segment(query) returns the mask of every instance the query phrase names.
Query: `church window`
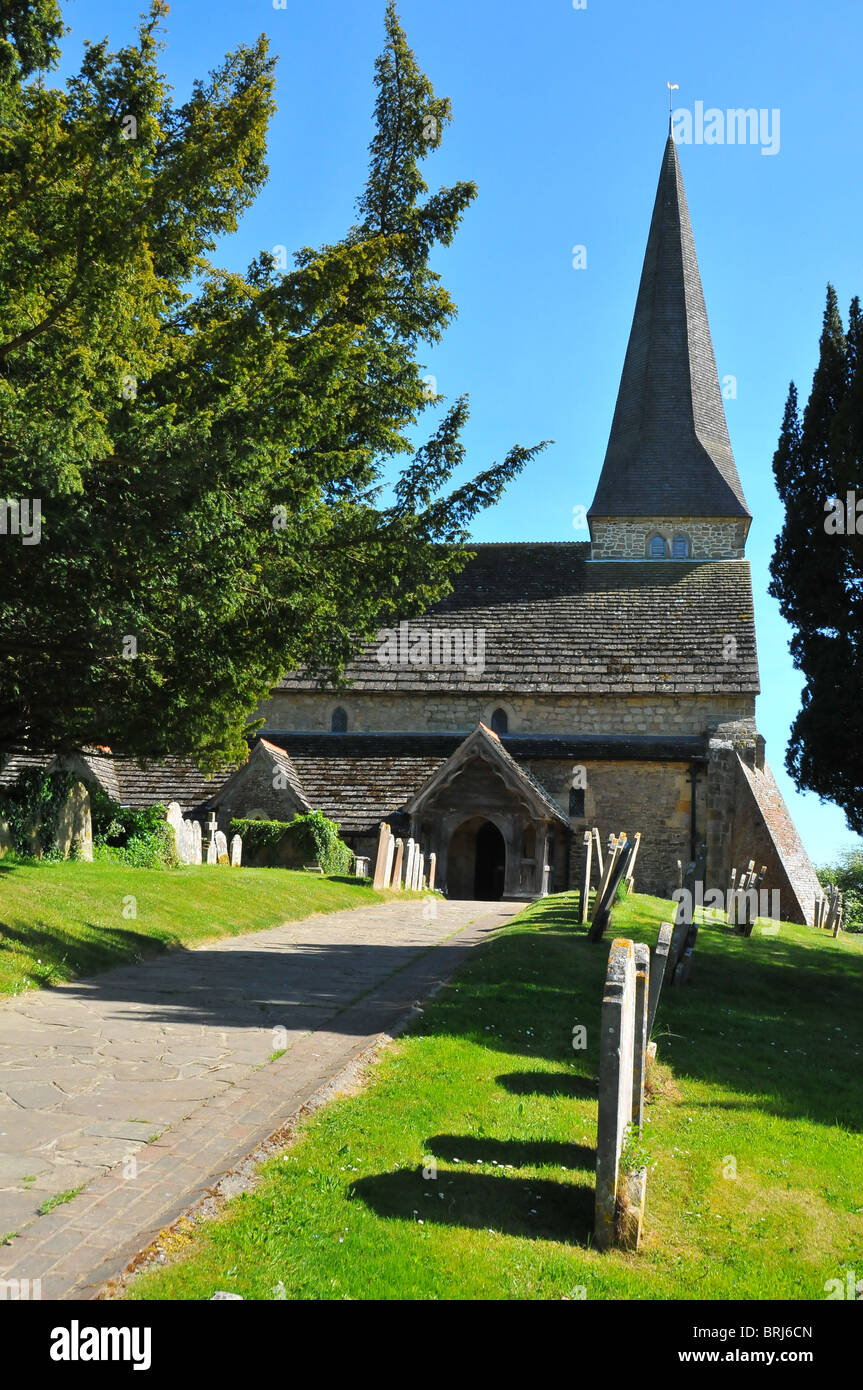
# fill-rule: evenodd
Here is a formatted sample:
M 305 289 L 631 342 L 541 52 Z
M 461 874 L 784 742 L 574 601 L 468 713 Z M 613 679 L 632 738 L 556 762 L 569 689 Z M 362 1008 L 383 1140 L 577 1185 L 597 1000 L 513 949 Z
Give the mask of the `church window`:
M 690 554 L 689 539 L 685 534 L 680 533 L 674 535 L 672 545 L 672 558 L 677 559 L 688 559 Z
M 585 817 L 585 790 L 572 787 L 569 793 L 569 817 L 581 819 Z
M 346 711 L 342 707 L 338 707 L 333 712 L 331 718 L 331 731 L 335 733 L 343 733 L 347 731 L 348 723 L 348 719 Z
M 667 558 L 667 545 L 663 536 L 656 534 L 650 540 L 649 552 L 650 558 Z
M 508 716 L 505 710 L 499 708 L 494 711 L 492 716 L 491 725 L 493 732 L 499 736 L 508 734 Z

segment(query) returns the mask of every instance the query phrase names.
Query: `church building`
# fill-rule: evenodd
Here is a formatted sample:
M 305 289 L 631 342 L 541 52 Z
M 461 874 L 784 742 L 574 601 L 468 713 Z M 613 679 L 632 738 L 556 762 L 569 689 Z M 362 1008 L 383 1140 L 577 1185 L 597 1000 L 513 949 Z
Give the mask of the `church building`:
M 811 922 L 818 882 L 769 767 L 754 716 L 759 686 L 751 578 L 744 551 L 751 518 L 731 448 L 676 145 L 668 134 L 608 446 L 588 518 L 590 542 L 480 544 L 444 603 L 365 650 L 348 669 L 349 690 L 328 694 L 299 672 L 283 679 L 263 707 L 266 723 L 249 761 L 212 799 L 219 813 L 287 817 L 295 811 L 320 806 L 359 853 L 373 854 L 381 821 L 437 854 L 437 885 L 453 896 L 528 898 L 578 883 L 585 827 L 642 833 L 636 886 L 666 896 L 677 884 L 677 864 L 698 859 L 708 887 L 726 887 L 731 867 L 752 858 L 768 867 L 763 887 L 779 890 L 783 918 Z
M 299 672 L 284 677 L 263 705 L 264 725 L 246 764 L 224 779 L 208 780 L 178 762 L 143 771 L 120 759 L 107 771 L 113 794 L 130 806 L 177 799 L 187 816 L 214 809 L 224 830 L 231 817 L 260 816 L 282 820 L 314 808 L 334 819 L 356 854 L 374 856 L 381 821 L 437 854 L 437 886 L 453 897 L 525 898 L 578 885 L 586 830 L 642 832 L 635 882 L 638 890 L 667 897 L 678 884 L 678 866 L 696 860 L 707 888 L 727 888 L 730 869 L 752 859 L 768 868 L 762 887 L 778 891 L 782 918 L 812 922 L 818 881 L 767 763 L 754 712 L 759 686 L 751 577 L 744 551 L 751 518 L 730 444 L 676 145 L 668 134 L 608 447 L 588 516 L 589 542 L 480 543 L 447 598 L 420 618 L 380 637 L 347 668 L 348 688 L 332 693 Z

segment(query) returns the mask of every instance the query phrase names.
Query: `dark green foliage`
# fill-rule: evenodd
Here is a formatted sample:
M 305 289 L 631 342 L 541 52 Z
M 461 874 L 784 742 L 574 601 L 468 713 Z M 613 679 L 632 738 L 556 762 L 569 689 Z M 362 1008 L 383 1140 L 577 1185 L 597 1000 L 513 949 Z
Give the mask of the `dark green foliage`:
M 0 745 L 63 750 L 97 745 L 148 758 L 192 754 L 208 771 L 245 758 L 255 708 L 285 671 L 303 668 L 333 683 L 356 651 L 399 618 L 411 618 L 445 595 L 467 558 L 468 525 L 537 451 L 516 445 L 502 462 L 446 493 L 465 456 L 459 437 L 468 406 L 456 397 L 419 451 L 412 441 L 422 413 L 442 403 L 428 394 L 419 353 L 440 338 L 456 309 L 428 261 L 437 247 L 449 245 L 476 190 L 467 182 L 428 195 L 418 165 L 439 144 L 450 111 L 415 63 L 392 3 L 386 10 L 386 49 L 376 68 L 376 128 L 357 223 L 336 244 L 301 249 L 287 274 L 263 251 L 243 274 L 222 272 L 208 260 L 220 236 L 231 234 L 267 179 L 266 138 L 273 107 L 274 63 L 264 37 L 237 49 L 178 107 L 158 64 L 166 4 L 153 0 L 133 42 L 113 54 L 105 41 L 86 46 L 81 71 L 59 89 L 25 77 L 54 58 L 59 32 L 54 0 L 9 0 L 0 32 L 17 61 L 0 65 L 0 498 L 41 499 L 41 542 L 30 546 L 4 537 L 0 621 Z M 381 505 L 380 486 L 402 467 L 391 506 Z
M 318 811 L 296 816 L 292 822 L 233 819 L 230 826 L 231 834 L 239 833 L 243 840 L 243 862 L 266 866 L 288 865 L 300 868 L 304 864 L 318 863 L 327 875 L 352 873 L 354 854 L 340 838 L 338 825 Z
M 843 929 L 852 932 L 863 933 L 863 849 L 849 849 L 840 854 L 838 863 L 817 869 L 818 877 L 823 887 L 834 885 L 843 893 Z
M 863 534 L 842 534 L 831 530 L 829 499 L 840 499 L 844 509 L 848 492 L 863 502 L 863 331 L 859 300 L 852 301 L 846 334 L 832 285 L 828 290 L 817 370 L 801 422 L 795 386 L 791 385 L 773 467 L 786 518 L 772 558 L 770 593 L 779 600 L 782 613 L 795 630 L 789 646 L 796 666 L 806 676 L 801 708 L 794 722 L 785 764 L 798 787 L 812 790 L 842 807 L 853 830 L 863 833 L 863 721 L 859 696 L 863 683 Z M 863 532 L 863 513 L 858 519 Z
M 90 790 L 94 848 L 94 859 L 112 860 L 143 868 L 174 868 L 179 864 L 173 833 L 165 819 L 166 806 L 159 804 L 134 810 L 120 806 L 109 798 L 98 785 L 91 785 Z

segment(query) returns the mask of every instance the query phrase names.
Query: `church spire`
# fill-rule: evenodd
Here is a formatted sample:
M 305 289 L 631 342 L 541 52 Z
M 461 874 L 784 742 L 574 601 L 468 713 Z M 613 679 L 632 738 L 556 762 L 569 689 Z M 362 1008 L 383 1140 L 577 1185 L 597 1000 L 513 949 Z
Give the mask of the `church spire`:
M 607 450 L 594 501 L 588 513 L 597 556 L 595 521 L 608 518 L 724 519 L 734 524 L 737 544 L 717 551 L 713 526 L 712 555 L 695 545 L 688 553 L 695 558 L 730 558 L 741 553 L 750 517 L 735 464 L 728 433 L 683 183 L 674 139 L 670 132 L 664 153 L 636 305 Z

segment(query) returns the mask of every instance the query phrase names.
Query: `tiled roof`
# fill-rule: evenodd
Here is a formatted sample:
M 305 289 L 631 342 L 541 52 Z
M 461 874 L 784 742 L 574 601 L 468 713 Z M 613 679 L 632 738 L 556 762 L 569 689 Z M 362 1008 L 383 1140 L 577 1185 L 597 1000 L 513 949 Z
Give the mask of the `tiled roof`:
M 465 734 L 409 733 L 302 733 L 267 730 L 267 742 L 285 750 L 310 804 L 338 822 L 346 832 L 372 833 L 380 822 L 405 807 L 464 742 Z M 545 760 L 611 759 L 653 761 L 685 761 L 705 755 L 704 739 L 686 736 L 664 738 L 622 735 L 560 738 L 506 736 L 499 740 L 505 757 L 515 762 L 550 809 L 560 816 L 561 810 L 537 778 L 524 764 Z
M 160 803 L 178 802 L 186 816 L 192 809 L 202 809 L 208 805 L 234 768 L 229 767 L 211 777 L 203 775 L 191 761 L 172 758 L 142 769 L 134 759 L 116 758 L 114 762 L 121 802 L 125 806 L 136 809 Z
M 304 794 L 313 807 L 339 823 L 346 832 L 373 832 L 381 821 L 398 811 L 463 740 L 463 736 L 445 736 L 441 743 L 431 739 L 428 747 L 399 735 L 301 734 L 267 732 L 267 741 L 282 748 L 288 753 Z
M 758 681 L 751 577 L 747 561 L 684 562 L 678 561 L 595 562 L 589 559 L 589 545 L 582 543 L 472 544 L 475 557 L 455 579 L 452 595 L 412 623 L 410 630 L 465 629 L 485 634 L 483 674 L 472 674 L 462 666 L 383 665 L 378 658 L 380 644 L 371 645 L 347 669 L 346 678 L 357 691 L 473 692 L 503 695 L 519 692 L 596 695 L 681 694 L 758 692 Z M 278 686 L 283 690 L 316 689 L 315 682 L 301 674 L 287 677 Z
M 526 768 L 520 765 L 504 747 L 501 738 L 483 723 L 479 723 L 460 743 L 449 760 L 436 771 L 411 799 L 409 809 L 413 815 L 424 805 L 427 799 L 442 782 L 449 784 L 454 774 L 477 756 L 496 765 L 495 770 L 510 787 L 517 787 L 531 795 L 552 818 L 568 824 L 561 809 L 534 775 Z
M 632 325 L 607 450 L 590 517 L 749 517 L 730 443 L 689 216 L 675 142 L 669 134 L 662 165 Z

